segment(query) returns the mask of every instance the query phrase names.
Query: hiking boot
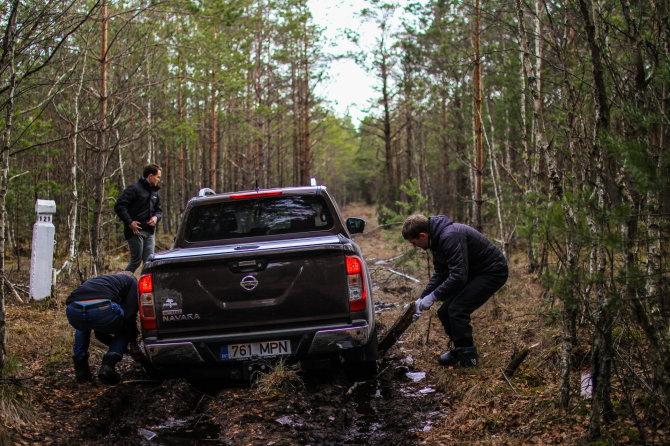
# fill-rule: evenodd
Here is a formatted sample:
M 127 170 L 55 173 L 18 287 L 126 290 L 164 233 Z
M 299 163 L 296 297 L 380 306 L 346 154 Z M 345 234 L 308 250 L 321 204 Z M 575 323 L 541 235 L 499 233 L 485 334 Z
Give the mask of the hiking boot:
M 476 366 L 478 361 L 478 357 L 477 350 L 475 346 L 469 347 L 462 347 L 459 353 L 459 362 L 458 366 L 463 368 L 467 368 Z
M 443 354 L 439 358 L 439 364 L 446 366 L 459 367 L 466 368 L 476 366 L 478 358 L 477 350 L 475 346 L 470 346 L 468 347 L 456 347 L 449 351 Z
M 458 363 L 458 359 L 454 348 L 439 356 L 438 362 L 442 365 L 447 366 L 453 366 L 457 364 Z
M 109 385 L 116 384 L 120 381 L 120 376 L 115 369 L 115 365 L 121 360 L 121 355 L 107 353 L 103 356 L 102 360 L 102 364 L 99 370 L 98 374 L 98 378 L 104 383 Z
M 88 359 L 89 357 L 87 353 L 86 355 L 78 359 L 73 357 L 74 368 L 75 372 L 75 378 L 78 383 L 91 382 L 93 377 L 89 366 Z

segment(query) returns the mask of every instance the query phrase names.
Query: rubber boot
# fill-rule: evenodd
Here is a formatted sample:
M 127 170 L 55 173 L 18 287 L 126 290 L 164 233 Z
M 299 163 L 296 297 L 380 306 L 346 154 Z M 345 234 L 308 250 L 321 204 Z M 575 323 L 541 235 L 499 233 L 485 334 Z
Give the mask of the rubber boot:
M 88 362 L 89 357 L 87 353 L 84 357 L 78 359 L 73 357 L 74 368 L 75 372 L 75 378 L 78 383 L 91 382 L 93 377 Z
M 117 384 L 120 380 L 120 376 L 115 369 L 115 365 L 121 360 L 121 355 L 107 353 L 103 356 L 102 360 L 102 364 L 99 370 L 98 374 L 98 378 L 104 383 L 108 385 Z

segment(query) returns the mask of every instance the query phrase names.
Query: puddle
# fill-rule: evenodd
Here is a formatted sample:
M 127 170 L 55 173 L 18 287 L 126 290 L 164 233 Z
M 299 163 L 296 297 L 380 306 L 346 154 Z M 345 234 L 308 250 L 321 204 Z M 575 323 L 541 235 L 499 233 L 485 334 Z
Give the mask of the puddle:
M 365 385 L 360 387 L 358 391 L 353 394 L 353 400 L 355 404 L 355 414 L 348 430 L 344 436 L 344 440 L 346 444 L 380 444 L 385 433 L 383 427 L 383 417 L 380 412 L 380 406 L 385 405 L 385 396 L 389 396 L 390 389 L 384 387 L 383 381 L 378 380 L 374 382 L 365 383 Z
M 278 423 L 282 425 L 287 425 L 293 427 L 301 427 L 305 424 L 299 421 L 295 421 L 292 416 L 283 416 L 276 419 L 274 420 Z
M 427 386 L 420 387 L 415 385 L 426 378 L 426 373 L 421 371 L 410 371 L 408 367 L 403 365 L 395 368 L 393 372 L 372 381 L 357 386 L 355 391 L 351 393 L 351 399 L 355 405 L 355 413 L 341 444 L 381 445 L 392 444 L 416 444 L 407 435 L 413 432 L 431 430 L 432 422 L 445 416 L 440 403 L 439 394 L 433 387 Z
M 414 432 L 427 432 L 431 430 L 435 421 L 439 421 L 444 415 L 442 412 L 434 411 L 427 414 L 425 421 L 419 426 L 413 429 Z
M 436 389 L 428 386 L 417 390 L 417 389 L 408 388 L 404 387 L 400 389 L 403 396 L 411 398 L 419 398 L 427 395 L 437 393 Z
M 219 444 L 219 440 L 220 426 L 206 417 L 202 416 L 198 416 L 185 419 L 177 419 L 170 417 L 162 424 L 145 428 L 138 429 L 138 434 L 146 441 L 142 444 L 155 444 L 163 446 L 181 445 L 212 444 Z
M 409 379 L 416 383 L 426 378 L 426 373 L 424 372 L 407 372 L 406 375 Z

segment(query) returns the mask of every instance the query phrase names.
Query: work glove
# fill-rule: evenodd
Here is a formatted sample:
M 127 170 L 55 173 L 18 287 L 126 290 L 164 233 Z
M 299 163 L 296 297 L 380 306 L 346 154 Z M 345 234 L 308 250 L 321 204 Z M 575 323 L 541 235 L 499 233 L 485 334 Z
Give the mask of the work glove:
M 412 321 L 414 322 L 418 319 L 419 319 L 422 313 L 421 308 L 420 310 L 421 298 L 418 298 L 415 302 L 415 311 L 412 317 Z
M 429 310 L 436 300 L 437 300 L 434 294 L 434 292 L 432 292 L 427 295 L 417 300 L 417 308 L 423 311 Z
M 436 299 L 434 293 L 430 293 L 422 298 L 418 298 L 415 302 L 415 312 L 413 316 L 413 321 L 415 321 L 421 316 L 422 312 L 428 310 L 432 306 Z

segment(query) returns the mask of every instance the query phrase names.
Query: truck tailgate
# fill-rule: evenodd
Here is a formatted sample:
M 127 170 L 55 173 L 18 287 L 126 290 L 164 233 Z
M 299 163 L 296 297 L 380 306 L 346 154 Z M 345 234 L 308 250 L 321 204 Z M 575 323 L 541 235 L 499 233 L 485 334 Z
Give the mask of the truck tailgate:
M 199 260 L 191 261 L 185 258 L 175 263 L 157 261 L 151 271 L 154 288 L 158 337 L 163 339 L 184 334 L 197 329 L 198 333 L 213 332 L 222 334 L 232 332 L 239 333 L 316 323 L 346 321 L 349 317 L 349 304 L 345 254 L 341 246 L 336 249 L 331 245 L 327 247 L 291 247 L 283 246 L 279 249 L 242 250 L 239 254 L 228 253 L 220 258 L 213 256 L 206 261 Z

